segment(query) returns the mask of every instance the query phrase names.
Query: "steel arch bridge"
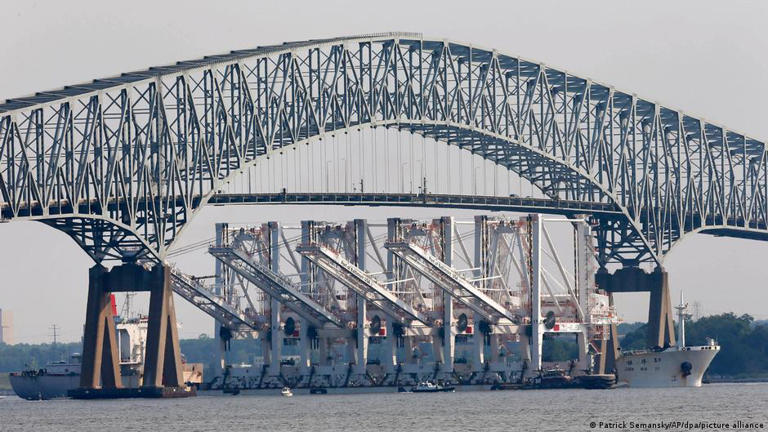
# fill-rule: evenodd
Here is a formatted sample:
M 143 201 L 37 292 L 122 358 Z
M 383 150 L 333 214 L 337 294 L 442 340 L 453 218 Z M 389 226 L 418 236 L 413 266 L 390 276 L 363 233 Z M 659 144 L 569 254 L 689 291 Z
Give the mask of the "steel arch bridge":
M 697 231 L 732 236 L 767 238 L 768 180 L 765 143 L 603 84 L 512 55 L 449 40 L 427 39 L 415 33 L 383 33 L 264 46 L 130 73 L 11 100 L 0 105 L 0 206 L 3 221 L 37 220 L 68 233 L 94 260 L 160 260 L 198 209 L 210 202 L 232 202 L 218 193 L 222 185 L 264 156 L 314 137 L 362 126 L 397 128 L 454 145 L 508 168 L 538 187 L 551 201 L 538 206 L 553 213 L 599 208 L 596 214 L 601 262 L 634 265 L 646 261 L 659 261 L 684 234 Z M 528 209 L 526 205 L 509 201 L 505 209 Z M 412 204 L 438 200 L 425 194 Z M 447 206 L 467 207 L 455 198 Z M 242 196 L 241 201 L 259 201 Z

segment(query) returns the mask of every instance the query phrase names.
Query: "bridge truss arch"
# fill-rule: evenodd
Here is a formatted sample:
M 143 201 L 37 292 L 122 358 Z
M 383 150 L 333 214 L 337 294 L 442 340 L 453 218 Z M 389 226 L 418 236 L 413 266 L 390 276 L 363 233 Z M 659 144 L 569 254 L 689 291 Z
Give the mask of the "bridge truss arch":
M 288 43 L 180 62 L 6 101 L 0 107 L 0 209 L 4 221 L 34 218 L 66 232 L 97 261 L 108 259 L 164 259 L 165 253 L 196 211 L 214 198 L 226 182 L 264 156 L 315 137 L 363 126 L 398 128 L 458 146 L 518 173 L 554 201 L 614 206 L 614 214 L 597 216 L 602 263 L 618 262 L 628 265 L 659 260 L 681 236 L 694 231 L 737 236 L 765 237 L 768 209 L 765 143 L 628 93 L 533 61 L 476 46 L 409 33 L 378 34 Z

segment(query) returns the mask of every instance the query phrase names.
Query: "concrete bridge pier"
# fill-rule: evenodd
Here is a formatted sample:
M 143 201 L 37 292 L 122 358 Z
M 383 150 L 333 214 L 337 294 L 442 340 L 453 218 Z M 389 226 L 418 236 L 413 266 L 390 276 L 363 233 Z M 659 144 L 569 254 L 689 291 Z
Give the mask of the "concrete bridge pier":
M 78 398 L 153 397 L 172 397 L 187 396 L 195 394 L 184 389 L 181 358 L 172 289 L 170 283 L 170 267 L 160 264 L 156 265 L 150 270 L 132 263 L 127 263 L 108 270 L 99 264 L 89 270 L 89 290 L 83 348 L 83 356 L 80 388 L 69 393 L 71 397 Z M 145 291 L 150 293 L 148 326 L 145 352 L 143 382 L 140 389 L 123 388 L 121 380 L 113 311 L 109 299 L 109 294 L 113 292 L 129 292 Z
M 648 292 L 650 295 L 646 344 L 648 348 L 675 346 L 675 338 L 672 307 L 668 281 L 668 273 L 659 266 L 649 273 L 637 267 L 627 267 L 617 270 L 612 274 L 602 267 L 595 275 L 598 287 L 608 292 L 612 305 L 614 293 L 631 292 Z M 611 325 L 609 338 L 605 342 L 601 348 L 601 356 L 600 365 L 601 371 L 609 371 L 613 369 L 615 357 L 619 355 L 619 344 L 615 325 Z
M 80 388 L 89 389 L 109 388 L 113 389 L 122 387 L 120 371 L 114 319 L 108 287 L 104 283 L 104 276 L 109 273 L 106 268 L 98 264 L 89 270 L 89 289 L 87 301 L 80 383 Z
M 147 284 L 150 292 L 149 313 L 143 387 L 179 387 L 184 386 L 178 333 L 172 289 L 170 285 L 170 267 L 163 265 L 157 265 L 149 272 Z

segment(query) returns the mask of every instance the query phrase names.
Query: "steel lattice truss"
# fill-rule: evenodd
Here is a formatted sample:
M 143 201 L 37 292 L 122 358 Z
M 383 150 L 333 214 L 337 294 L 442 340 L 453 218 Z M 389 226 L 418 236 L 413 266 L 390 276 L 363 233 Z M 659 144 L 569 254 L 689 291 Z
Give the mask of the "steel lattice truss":
M 423 39 L 419 34 L 389 33 L 292 43 L 233 52 L 122 75 L 8 101 L 0 106 L 0 202 L 3 219 L 36 218 L 67 232 L 95 259 L 149 257 L 163 260 L 165 252 L 195 211 L 214 195 L 221 184 L 261 156 L 312 137 L 353 126 L 370 125 L 400 128 L 456 145 L 503 165 L 531 181 L 550 198 L 617 205 L 621 217 L 601 220 L 600 240 L 603 262 L 633 263 L 660 259 L 684 233 L 699 230 L 721 234 L 759 237 L 766 234 L 767 198 L 766 150 L 764 143 L 613 88 L 528 60 L 456 42 Z

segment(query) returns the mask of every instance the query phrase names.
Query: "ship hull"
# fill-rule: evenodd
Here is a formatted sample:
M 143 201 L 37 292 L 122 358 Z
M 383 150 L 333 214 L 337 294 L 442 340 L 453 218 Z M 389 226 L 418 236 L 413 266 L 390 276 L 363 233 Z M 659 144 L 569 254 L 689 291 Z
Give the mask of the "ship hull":
M 14 392 L 20 397 L 28 400 L 51 399 L 66 397 L 68 390 L 79 387 L 80 375 L 40 375 L 36 376 L 18 375 L 11 375 L 9 379 Z
M 617 381 L 632 387 L 701 387 L 703 375 L 719 350 L 718 346 L 688 347 L 683 350 L 670 349 L 665 351 L 636 353 L 622 356 L 616 360 Z
M 29 400 L 44 400 L 68 397 L 68 392 L 79 388 L 80 382 L 80 373 L 73 372 L 68 374 L 11 374 L 9 377 L 12 388 L 19 397 Z M 196 386 L 202 383 L 202 365 L 198 363 L 184 363 L 183 382 Z M 121 375 L 123 389 L 137 388 L 141 385 L 140 376 L 136 373 Z M 75 365 L 76 370 L 79 370 L 79 365 Z

